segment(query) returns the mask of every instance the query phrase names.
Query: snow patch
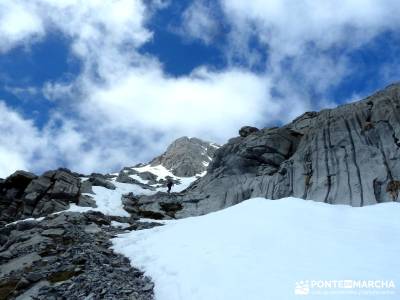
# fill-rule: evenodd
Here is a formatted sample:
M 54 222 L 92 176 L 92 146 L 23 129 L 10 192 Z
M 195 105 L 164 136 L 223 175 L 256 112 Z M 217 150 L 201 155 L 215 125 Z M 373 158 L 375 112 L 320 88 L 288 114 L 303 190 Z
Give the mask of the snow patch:
M 111 221 L 111 226 L 112 226 L 124 229 L 130 226 L 130 224 L 128 223 L 123 223 L 115 221 Z
M 135 175 L 129 175 L 130 178 L 134 179 L 143 184 L 148 184 L 149 182 L 149 180 L 145 180 L 140 177 L 141 176 Z
M 175 184 L 172 188 L 171 192 L 181 192 L 187 188 L 195 181 L 199 178 L 205 176 L 206 171 L 196 175 L 192 177 L 180 177 L 176 176 L 168 169 L 161 165 L 154 166 L 148 165 L 144 165 L 144 166 L 133 168 L 132 169 L 139 172 L 148 172 L 152 173 L 157 176 L 157 181 L 169 177 L 180 182 L 179 184 Z M 158 191 L 163 192 L 167 192 L 167 187 L 161 187 L 158 185 L 153 185 Z
M 400 223 L 398 219 L 400 208 L 399 203 L 387 203 L 360 208 L 341 205 L 332 205 L 293 198 L 272 201 L 257 197 L 229 208 L 203 216 L 171 221 L 160 227 L 123 234 L 113 240 L 114 250 L 128 257 L 134 265 L 145 271 L 155 281 L 155 297 L 159 300 L 252 299 L 283 299 L 287 300 L 300 298 L 294 293 L 296 282 L 304 280 L 394 280 L 398 287 L 400 283 L 400 261 L 398 257 L 400 250 Z M 324 295 L 323 299 L 355 299 L 353 294 Z M 399 299 L 399 291 L 395 289 L 395 295 L 384 295 L 381 299 Z M 378 299 L 373 295 L 362 299 Z
M 28 218 L 20 220 L 19 220 L 6 224 L 5 227 L 16 224 L 21 223 L 19 222 L 34 221 L 39 222 L 43 220 L 44 218 L 45 217 L 41 217 L 37 218 Z
M 155 190 L 146 189 L 137 184 L 123 183 L 117 182 L 115 178 L 108 180 L 116 186 L 116 190 L 112 190 L 98 186 L 93 186 L 92 189 L 95 194 L 83 194 L 93 198 L 96 202 L 97 208 L 86 207 L 82 207 L 72 204 L 69 209 L 62 212 L 79 212 L 81 213 L 89 211 L 99 211 L 106 215 L 123 216 L 129 216 L 129 213 L 124 210 L 121 198 L 125 194 L 132 193 L 137 196 L 146 195 L 152 195 L 158 192 L 167 192 L 167 188 L 163 187 L 158 184 L 154 185 L 148 185 Z M 178 177 L 174 175 L 162 165 L 154 166 L 146 165 L 141 167 L 133 168 L 131 169 L 141 172 L 150 172 L 157 176 L 157 180 L 164 179 L 168 176 L 180 182 L 172 187 L 172 192 L 180 192 L 184 190 L 200 177 L 204 176 L 206 172 L 197 175 L 192 177 Z M 128 175 L 132 178 L 143 184 L 148 184 L 148 180 L 143 180 L 139 175 Z
M 157 176 L 157 181 L 163 179 L 164 179 L 168 176 L 172 178 L 176 178 L 176 177 L 173 173 L 163 166 L 162 165 L 152 166 L 149 164 L 141 167 L 133 168 L 132 169 L 137 171 L 141 173 L 144 172 L 150 172 Z

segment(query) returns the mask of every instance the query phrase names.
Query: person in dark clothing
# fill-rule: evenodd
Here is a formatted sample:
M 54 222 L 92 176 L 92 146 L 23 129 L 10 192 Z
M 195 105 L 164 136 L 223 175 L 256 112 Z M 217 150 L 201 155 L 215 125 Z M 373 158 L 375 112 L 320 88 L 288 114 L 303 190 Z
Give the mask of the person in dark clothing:
M 168 188 L 167 192 L 170 193 L 171 189 L 174 184 L 174 183 L 171 178 L 168 178 L 167 181 L 167 188 Z

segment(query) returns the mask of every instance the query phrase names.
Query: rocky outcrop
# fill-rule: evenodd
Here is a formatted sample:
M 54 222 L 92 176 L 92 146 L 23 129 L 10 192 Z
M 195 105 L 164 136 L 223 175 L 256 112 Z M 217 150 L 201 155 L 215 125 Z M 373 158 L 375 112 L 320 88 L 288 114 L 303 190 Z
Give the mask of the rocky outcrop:
M 291 196 L 334 204 L 346 204 L 354 206 L 362 206 L 391 201 L 399 201 L 400 177 L 400 84 L 391 86 L 361 101 L 318 112 L 307 112 L 290 123 L 280 128 L 267 128 L 260 130 L 250 129 L 242 130 L 241 136 L 231 139 L 228 143 L 217 150 L 205 176 L 192 185 L 185 193 L 172 196 L 161 193 L 151 196 L 139 197 L 138 202 L 142 210 L 163 213 L 162 204 L 178 202 L 184 207 L 176 213 L 176 217 L 181 217 L 203 214 L 230 206 L 253 197 L 263 197 L 275 199 Z
M 160 210 L 155 210 L 139 201 L 139 197 L 134 195 L 133 193 L 129 193 L 122 196 L 122 202 L 124 209 L 128 212 L 133 216 L 138 217 L 154 219 L 154 220 L 167 219 L 165 218 L 171 219 L 176 218 L 176 213 L 183 209 L 183 205 L 177 201 L 170 201 L 177 197 L 177 193 L 169 195 L 169 202 L 157 202 L 157 204 L 160 208 Z M 163 195 L 163 193 L 159 193 L 159 195 Z
M 176 140 L 168 147 L 166 152 L 160 156 L 154 159 L 150 163 L 151 166 L 162 165 L 169 170 L 176 176 L 181 177 L 192 177 L 205 171 L 213 156 L 218 147 L 217 145 L 194 138 L 183 137 Z
M 149 300 L 154 298 L 153 291 L 154 284 L 137 269 L 131 267 L 128 259 L 115 253 L 110 249 L 111 245 L 110 238 L 124 230 L 111 226 L 112 221 L 124 222 L 130 224 L 129 230 L 147 229 L 159 225 L 155 223 L 143 223 L 131 218 L 114 217 L 106 216 L 98 212 L 81 213 L 64 213 L 50 216 L 39 222 L 35 221 L 26 221 L 7 226 L 0 230 L 0 299 L 123 299 Z
M 242 127 L 239 131 L 239 135 L 242 137 L 246 137 L 251 134 L 255 132 L 258 132 L 259 130 L 258 128 L 250 126 L 246 126 Z
M 90 183 L 94 186 L 100 186 L 104 187 L 108 189 L 115 190 L 116 188 L 114 184 L 109 181 L 110 178 L 106 175 L 104 175 L 97 173 L 92 173 L 88 179 L 87 181 Z
M 60 169 L 56 171 L 50 171 L 45 173 L 39 177 L 33 174 L 22 171 L 17 171 L 5 180 L 1 187 L 0 198 L 0 222 L 7 223 L 20 219 L 31 217 L 37 217 L 68 208 L 70 202 L 75 203 L 79 202 L 80 195 L 79 191 L 80 185 L 80 181 L 79 177 L 73 174 L 68 170 L 64 169 Z
M 115 189 L 115 187 L 108 179 L 105 175 L 97 174 L 92 174 L 82 181 L 83 175 L 74 173 L 67 169 L 62 168 L 60 169 L 46 172 L 40 176 L 24 171 L 17 171 L 0 183 L 0 227 L 8 223 L 18 220 L 32 217 L 37 218 L 68 209 L 71 204 L 86 207 L 97 207 L 92 198 L 85 194 L 93 193 L 92 186 L 101 186 L 110 189 Z

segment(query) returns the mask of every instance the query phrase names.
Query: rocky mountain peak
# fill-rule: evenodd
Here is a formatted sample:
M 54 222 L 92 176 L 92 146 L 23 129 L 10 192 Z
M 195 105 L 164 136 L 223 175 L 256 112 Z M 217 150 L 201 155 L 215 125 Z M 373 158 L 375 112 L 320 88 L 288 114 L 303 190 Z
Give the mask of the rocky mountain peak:
M 192 177 L 204 172 L 207 168 L 213 157 L 215 152 L 219 147 L 218 145 L 208 142 L 202 140 L 197 138 L 181 137 L 174 141 L 167 149 L 165 153 L 153 159 L 150 163 L 151 166 L 161 165 L 168 169 L 175 175 L 181 177 Z

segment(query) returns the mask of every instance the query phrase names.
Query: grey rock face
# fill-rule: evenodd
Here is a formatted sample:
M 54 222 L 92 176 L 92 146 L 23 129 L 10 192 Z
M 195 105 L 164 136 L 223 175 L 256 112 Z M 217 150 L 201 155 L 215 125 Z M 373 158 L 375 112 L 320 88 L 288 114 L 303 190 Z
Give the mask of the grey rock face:
M 164 154 L 156 158 L 149 163 L 153 166 L 158 165 L 162 165 L 168 169 L 170 169 L 175 176 L 182 177 L 191 177 L 196 175 L 205 171 L 213 156 L 218 147 L 216 145 L 194 138 L 183 137 L 176 140 L 169 146 Z
M 0 224 L 8 223 L 24 218 L 45 216 L 51 213 L 61 211 L 69 208 L 70 203 L 81 204 L 88 206 L 92 206 L 95 204 L 87 197 L 83 199 L 81 189 L 81 181 L 78 174 L 73 173 L 66 169 L 59 169 L 57 170 L 45 172 L 42 176 L 37 176 L 33 174 L 21 171 L 18 171 L 6 179 L 1 188 L 0 193 Z
M 281 128 L 268 128 L 252 132 L 233 139 L 216 151 L 214 158 L 208 168 L 206 176 L 200 179 L 182 194 L 177 194 L 172 197 L 161 193 L 151 196 L 139 197 L 138 202 L 142 210 L 163 213 L 161 203 L 179 202 L 184 207 L 176 213 L 176 217 L 199 215 L 225 208 L 253 197 L 265 197 L 269 199 L 276 199 L 291 196 L 334 204 L 346 204 L 354 206 L 361 206 L 391 201 L 399 201 L 400 177 L 400 84 L 391 86 L 361 101 L 318 112 L 308 112 Z

